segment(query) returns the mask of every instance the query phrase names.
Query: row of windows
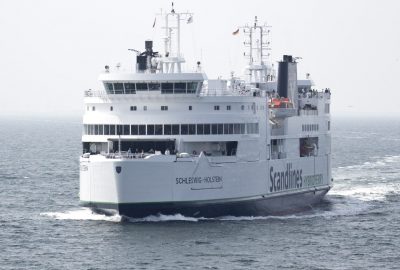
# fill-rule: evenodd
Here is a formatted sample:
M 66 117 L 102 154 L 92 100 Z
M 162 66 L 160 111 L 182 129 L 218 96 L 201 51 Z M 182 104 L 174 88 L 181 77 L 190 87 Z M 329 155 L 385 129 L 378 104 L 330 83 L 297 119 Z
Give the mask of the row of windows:
M 219 123 L 217 124 L 167 124 L 163 125 L 161 124 L 139 125 L 112 125 L 104 124 L 84 125 L 84 135 L 197 135 L 203 135 L 242 134 L 259 134 L 259 128 L 258 123 L 224 123 L 226 124 Z
M 112 83 L 108 82 L 104 84 L 105 86 L 106 93 L 111 94 L 136 94 L 137 92 L 150 91 L 161 91 L 162 94 L 195 94 L 199 83 L 197 82 L 186 82 L 164 83 L 147 83 L 143 82 L 139 83 Z
M 314 131 L 318 131 L 319 129 L 319 125 L 317 124 L 303 124 L 302 126 L 302 130 L 303 132 Z
M 138 107 L 136 106 L 130 106 L 130 110 L 133 111 L 137 111 L 138 109 Z M 161 106 L 161 110 L 163 111 L 167 111 L 168 110 L 168 106 Z M 220 110 L 220 106 L 219 105 L 215 105 L 214 108 L 214 110 Z M 231 105 L 227 105 L 226 108 L 226 110 L 231 110 Z M 245 106 L 243 105 L 241 105 L 241 110 L 244 110 L 245 108 Z M 145 111 L 147 110 L 147 106 L 143 106 L 143 110 Z M 94 111 L 96 110 L 95 106 L 92 106 L 92 111 Z M 192 110 L 192 106 L 188 106 L 188 110 Z M 110 111 L 113 111 L 113 106 L 110 106 Z M 87 111 L 89 111 L 90 107 L 88 106 L 86 107 Z M 249 107 L 250 109 L 250 106 Z

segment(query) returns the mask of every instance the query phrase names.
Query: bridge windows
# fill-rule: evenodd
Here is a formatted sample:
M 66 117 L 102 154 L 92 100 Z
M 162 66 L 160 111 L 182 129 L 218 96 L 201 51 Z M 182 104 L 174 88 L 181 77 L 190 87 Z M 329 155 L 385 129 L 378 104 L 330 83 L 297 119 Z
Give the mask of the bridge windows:
M 150 83 L 148 84 L 149 88 L 149 91 L 159 91 L 160 89 L 160 84 L 158 83 Z
M 226 108 L 226 110 L 231 110 L 231 105 L 227 105 Z
M 194 82 L 188 82 L 187 85 L 187 94 L 195 94 L 196 92 L 198 83 Z
M 188 109 L 191 111 L 192 110 L 192 106 L 190 105 L 189 107 L 188 105 Z
M 174 83 L 174 94 L 186 94 L 186 83 Z
M 125 83 L 124 86 L 125 90 L 125 94 L 136 94 L 136 88 L 134 83 Z
M 220 109 L 219 105 L 215 105 L 214 108 L 214 110 L 219 110 Z
M 110 111 L 113 111 L 113 106 L 110 106 Z
M 150 83 L 144 82 L 113 82 L 115 83 L 109 82 L 105 82 L 104 85 L 107 94 L 136 94 L 137 92 L 152 91 L 159 91 L 163 94 L 195 94 L 200 84 L 201 88 L 201 82 L 149 82 Z
M 136 83 L 136 91 L 148 91 L 148 84 L 146 83 Z
M 173 94 L 173 83 L 162 83 L 161 86 L 161 93 L 164 94 Z
M 136 111 L 137 110 L 137 106 L 130 106 L 130 110 L 132 111 Z
M 113 85 L 112 83 L 105 83 L 105 89 L 107 94 L 114 94 L 114 90 Z
M 124 94 L 124 88 L 123 83 L 115 83 L 113 84 L 114 86 L 114 93 L 117 94 Z
M 161 106 L 161 111 L 167 111 L 168 110 L 168 106 Z

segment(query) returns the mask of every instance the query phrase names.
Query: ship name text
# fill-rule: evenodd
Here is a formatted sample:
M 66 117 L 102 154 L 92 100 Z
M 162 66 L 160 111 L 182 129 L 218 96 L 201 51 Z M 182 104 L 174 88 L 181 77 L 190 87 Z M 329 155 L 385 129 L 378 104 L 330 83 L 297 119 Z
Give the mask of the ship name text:
M 176 184 L 198 184 L 215 183 L 219 183 L 223 181 L 223 180 L 222 176 L 194 176 L 190 177 L 177 177 L 176 180 Z
M 291 189 L 296 188 L 300 188 L 303 186 L 302 169 L 292 169 L 292 164 L 288 163 L 286 167 L 286 170 L 282 171 L 274 171 L 274 167 L 271 166 L 270 171 L 270 192 L 274 192 Z

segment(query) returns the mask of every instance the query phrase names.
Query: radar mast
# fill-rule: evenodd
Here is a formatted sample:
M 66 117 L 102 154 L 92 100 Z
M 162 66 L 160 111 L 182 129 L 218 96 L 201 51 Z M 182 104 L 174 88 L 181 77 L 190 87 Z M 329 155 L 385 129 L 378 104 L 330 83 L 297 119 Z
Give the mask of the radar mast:
M 272 27 L 266 24 L 260 25 L 259 26 L 257 16 L 255 16 L 255 20 L 252 26 L 247 25 L 239 27 L 244 32 L 245 38 L 244 45 L 248 50 L 244 54 L 245 58 L 248 60 L 248 64 L 245 69 L 246 82 L 247 81 L 254 84 L 264 83 L 274 80 L 275 75 L 272 67 L 269 60 L 270 41 L 269 38 L 270 31 L 269 28 Z
M 161 67 L 161 71 L 165 73 L 181 73 L 182 69 L 181 64 L 185 62 L 185 60 L 180 51 L 180 39 L 181 21 L 186 21 L 187 24 L 192 23 L 193 19 L 193 13 L 188 12 L 184 12 L 180 13 L 175 11 L 174 7 L 174 3 L 172 3 L 172 8 L 170 12 L 163 12 L 156 14 L 162 17 L 165 25 L 161 28 L 165 30 L 165 36 L 163 37 L 164 43 L 164 54 L 160 61 Z M 175 35 L 175 37 L 172 36 Z

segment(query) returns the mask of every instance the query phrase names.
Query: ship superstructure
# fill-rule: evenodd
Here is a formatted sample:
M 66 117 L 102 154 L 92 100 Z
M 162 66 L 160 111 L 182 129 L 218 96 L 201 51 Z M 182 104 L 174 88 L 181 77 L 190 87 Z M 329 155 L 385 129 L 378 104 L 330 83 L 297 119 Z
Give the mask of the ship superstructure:
M 239 28 L 246 37 L 248 63 L 243 78 L 233 76 L 228 80 L 207 78 L 199 61 L 193 72 L 184 72 L 182 65 L 185 61 L 180 51 L 180 32 L 181 22 L 191 22 L 194 18 L 192 13 L 177 13 L 173 8 L 171 12 L 160 14 L 164 22 L 164 52 L 153 52 L 153 41 L 145 41 L 145 52 L 137 52 L 136 73 L 125 73 L 119 70 L 112 71 L 107 65 L 99 77 L 105 89 L 85 91 L 85 111 L 83 119 L 83 154 L 80 159 L 80 204 L 102 211 L 115 211 L 125 216 L 141 217 L 154 214 L 181 214 L 193 216 L 246 215 L 280 214 L 298 210 L 319 202 L 331 187 L 330 90 L 316 91 L 310 78 L 297 80 L 297 59 L 286 54 L 278 65 L 278 74 L 269 60 L 269 26 L 259 25 L 256 17 L 253 25 Z

